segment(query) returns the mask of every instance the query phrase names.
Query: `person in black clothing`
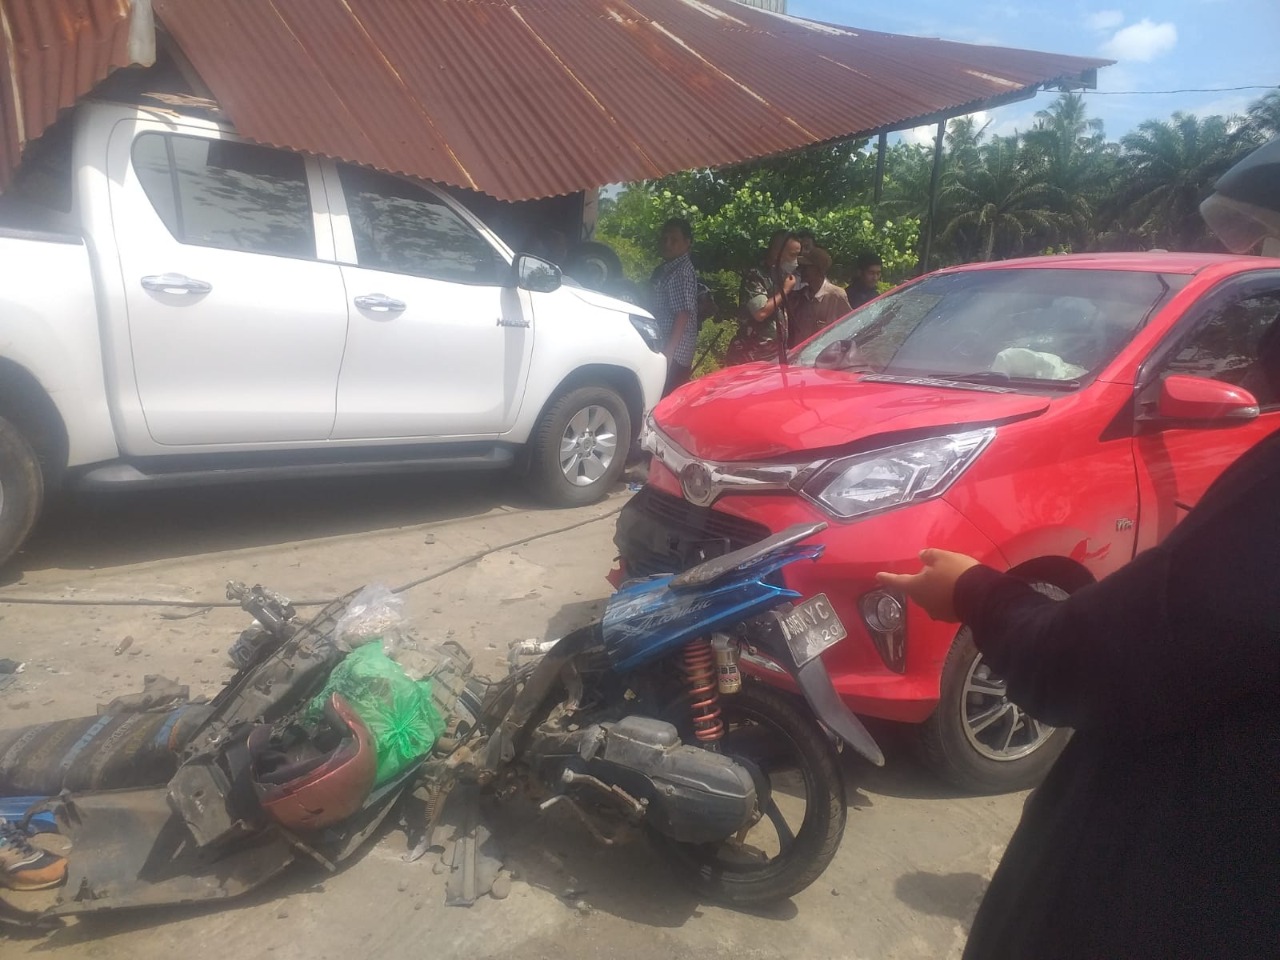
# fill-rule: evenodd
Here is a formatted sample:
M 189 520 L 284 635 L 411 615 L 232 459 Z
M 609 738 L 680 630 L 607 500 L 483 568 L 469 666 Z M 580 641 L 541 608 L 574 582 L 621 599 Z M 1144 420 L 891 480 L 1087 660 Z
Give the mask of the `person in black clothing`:
M 903 590 L 934 618 L 967 623 L 984 658 L 1007 681 L 1009 697 L 1039 720 L 1076 731 L 1061 756 L 1031 797 L 973 924 L 964 956 L 970 960 L 1082 960 L 1280 957 L 1280 569 L 1280 435 L 1278 431 L 1253 448 L 1225 472 L 1168 538 L 1107 578 L 1058 603 L 1022 582 L 959 554 L 926 548 L 918 575 L 881 574 L 881 581 Z M 1280 379 L 1280 352 L 1274 337 L 1255 361 L 1272 383 Z M 1280 139 L 1267 147 L 1274 159 L 1273 199 L 1280 202 Z M 1231 184 L 1232 170 L 1218 183 L 1219 193 Z
M 877 254 L 863 254 L 857 258 L 855 265 L 855 273 L 852 281 L 845 290 L 851 307 L 855 309 L 879 296 L 878 286 L 882 275 L 882 260 Z

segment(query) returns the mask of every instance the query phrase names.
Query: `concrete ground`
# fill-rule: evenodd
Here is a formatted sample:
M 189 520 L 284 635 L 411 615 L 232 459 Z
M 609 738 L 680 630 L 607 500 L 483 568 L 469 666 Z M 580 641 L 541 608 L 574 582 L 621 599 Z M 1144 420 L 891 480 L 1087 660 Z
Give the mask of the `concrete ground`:
M 193 695 L 212 695 L 231 671 L 224 651 L 248 621 L 242 611 L 220 607 L 228 578 L 263 583 L 297 600 L 326 599 L 368 582 L 423 582 L 406 593 L 406 614 L 423 638 L 453 637 L 468 647 L 481 671 L 500 671 L 511 639 L 556 637 L 596 614 L 609 590 L 613 517 L 627 494 L 620 492 L 600 505 L 566 512 L 539 509 L 505 478 L 380 478 L 87 498 L 58 508 L 0 584 L 0 656 L 25 661 L 26 670 L 0 692 L 0 728 L 94 713 L 98 704 L 142 688 L 144 675 L 160 674 L 191 686 Z M 567 819 L 511 810 L 495 825 L 516 878 L 510 898 L 462 908 L 444 906 L 444 881 L 429 858 L 406 864 L 404 833 L 393 826 L 335 875 L 302 864 L 251 897 L 220 907 L 153 910 L 82 919 L 49 934 L 0 934 L 2 954 L 151 960 L 266 957 L 286 960 L 498 958 L 659 957 L 958 958 L 976 906 L 1020 813 L 1023 796 L 955 797 L 918 767 L 896 737 L 888 737 L 889 764 L 881 771 L 846 755 L 850 808 L 844 845 L 824 877 L 793 900 L 761 912 L 741 913 L 701 904 L 677 885 L 658 856 L 641 843 L 615 850 L 598 847 Z

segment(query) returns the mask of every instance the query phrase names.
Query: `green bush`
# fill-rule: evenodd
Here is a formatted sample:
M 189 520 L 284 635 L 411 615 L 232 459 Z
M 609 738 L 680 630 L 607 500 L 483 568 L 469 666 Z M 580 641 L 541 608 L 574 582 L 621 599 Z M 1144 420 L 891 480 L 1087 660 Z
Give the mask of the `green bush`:
M 719 173 L 695 171 L 652 182 L 632 185 L 603 203 L 595 237 L 616 249 L 629 279 L 644 284 L 659 261 L 658 242 L 662 224 L 671 217 L 688 218 L 694 229 L 693 258 L 701 280 L 709 287 L 716 304 L 715 317 L 701 325 L 695 357 L 695 376 L 717 369 L 737 328 L 738 292 L 742 273 L 759 262 L 766 244 L 775 230 L 810 230 L 833 258 L 832 278 L 851 276 L 856 258 L 869 252 L 880 255 L 887 279 L 908 277 L 915 268 L 920 223 L 912 217 L 877 217 L 869 206 L 847 202 L 844 197 L 866 195 L 855 183 L 866 158 L 856 150 L 821 149 L 812 153 Z

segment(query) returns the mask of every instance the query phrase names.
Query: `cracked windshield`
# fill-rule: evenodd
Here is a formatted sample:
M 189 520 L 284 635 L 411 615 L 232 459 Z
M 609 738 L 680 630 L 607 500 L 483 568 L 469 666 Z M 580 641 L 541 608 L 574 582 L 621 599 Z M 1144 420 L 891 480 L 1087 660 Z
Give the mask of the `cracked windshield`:
M 826 329 L 795 354 L 796 364 L 870 370 L 874 373 L 978 381 L 1047 381 L 1046 386 L 1079 386 L 1078 381 L 1097 372 L 1144 325 L 1148 317 L 1187 281 L 1185 277 L 1143 272 L 1025 269 L 937 276 L 926 279 L 874 302 Z
M 812 0 L 0 0 L 0 568 L 0 957 L 65 960 L 615 960 L 1271 960 L 1280 955 L 1280 564 L 1280 7 L 1275 1 L 866 5 Z

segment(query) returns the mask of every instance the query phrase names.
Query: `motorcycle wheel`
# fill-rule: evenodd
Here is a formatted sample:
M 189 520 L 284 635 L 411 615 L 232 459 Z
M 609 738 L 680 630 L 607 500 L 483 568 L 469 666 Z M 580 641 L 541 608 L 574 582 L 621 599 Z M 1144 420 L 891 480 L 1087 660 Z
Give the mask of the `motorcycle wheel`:
M 707 901 L 739 906 L 775 902 L 793 896 L 812 884 L 827 868 L 840 845 L 846 822 L 846 795 L 836 753 L 823 729 L 787 695 L 745 678 L 740 692 L 721 697 L 722 718 L 727 728 L 720 744 L 721 752 L 743 762 L 756 778 L 761 818 L 744 832 L 717 844 L 685 844 L 654 834 L 654 841 L 682 877 Z

